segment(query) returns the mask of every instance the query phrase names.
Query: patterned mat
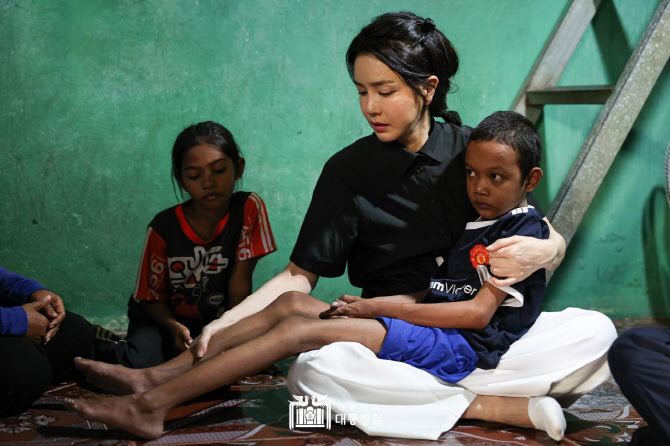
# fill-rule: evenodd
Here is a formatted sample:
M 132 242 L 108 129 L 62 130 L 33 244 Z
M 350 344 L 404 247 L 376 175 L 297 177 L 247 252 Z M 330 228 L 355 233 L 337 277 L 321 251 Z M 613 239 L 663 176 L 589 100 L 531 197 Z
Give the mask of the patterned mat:
M 104 396 L 82 385 L 70 383 L 51 389 L 26 412 L 16 417 L 0 419 L 0 443 L 17 445 L 42 444 L 51 445 L 134 444 L 161 445 L 210 444 L 293 446 L 310 444 L 346 446 L 390 444 L 415 445 L 439 444 L 446 445 L 547 445 L 626 444 L 634 431 L 644 424 L 640 417 L 621 395 L 615 383 L 606 383 L 594 392 L 598 401 L 607 403 L 607 407 L 595 408 L 577 404 L 566 412 L 568 427 L 565 439 L 559 444 L 537 430 L 517 428 L 491 423 L 463 421 L 436 441 L 394 439 L 368 436 L 354 426 L 332 423 L 331 428 L 303 428 L 296 430 L 289 430 L 289 395 L 281 369 L 286 370 L 286 363 L 280 367 L 246 379 L 231 386 L 203 396 L 171 411 L 165 424 L 166 434 L 159 439 L 149 442 L 140 441 L 128 434 L 100 423 L 86 421 L 62 407 L 63 398 L 97 398 Z M 359 422 L 374 422 L 374 420 L 359 420 Z

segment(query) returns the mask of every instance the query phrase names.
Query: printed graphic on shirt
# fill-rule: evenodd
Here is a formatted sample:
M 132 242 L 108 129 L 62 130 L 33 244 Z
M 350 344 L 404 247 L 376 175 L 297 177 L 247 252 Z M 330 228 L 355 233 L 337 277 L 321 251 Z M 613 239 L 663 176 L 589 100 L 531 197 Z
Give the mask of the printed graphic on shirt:
M 459 280 L 439 279 L 433 278 L 430 283 L 431 295 L 442 298 L 446 301 L 467 300 L 475 296 L 479 290 L 479 288 L 474 286 L 470 280 Z
M 193 288 L 203 278 L 203 274 L 216 274 L 228 267 L 229 259 L 221 256 L 222 246 L 216 246 L 212 247 L 208 250 L 201 246 L 194 246 L 194 255 L 191 257 L 173 257 L 168 259 L 170 282 L 173 287 L 177 289 L 182 288 Z
M 229 278 L 235 262 L 260 257 L 275 251 L 276 247 L 263 201 L 255 193 L 237 192 L 231 200 L 231 210 L 219 223 L 211 240 L 202 240 L 195 234 L 183 215 L 182 205 L 162 211 L 150 223 L 135 290 L 133 297 L 138 301 L 161 301 L 166 303 L 175 315 L 196 319 L 211 319 L 222 310 L 226 310 Z

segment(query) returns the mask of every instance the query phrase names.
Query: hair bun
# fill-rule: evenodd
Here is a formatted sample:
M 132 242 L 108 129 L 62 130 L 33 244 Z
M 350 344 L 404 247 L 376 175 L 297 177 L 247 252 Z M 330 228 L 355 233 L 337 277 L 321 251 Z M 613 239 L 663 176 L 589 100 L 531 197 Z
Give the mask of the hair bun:
M 423 33 L 427 33 L 431 32 L 436 29 L 434 21 L 430 18 L 427 18 L 422 21 L 420 28 Z

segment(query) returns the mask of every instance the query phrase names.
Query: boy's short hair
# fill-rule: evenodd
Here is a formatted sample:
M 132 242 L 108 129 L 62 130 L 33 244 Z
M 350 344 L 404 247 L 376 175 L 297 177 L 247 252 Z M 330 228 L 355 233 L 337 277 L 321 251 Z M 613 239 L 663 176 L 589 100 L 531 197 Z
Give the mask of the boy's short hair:
M 472 132 L 469 141 L 493 141 L 507 146 L 515 150 L 518 156 L 518 163 L 521 170 L 522 179 L 526 179 L 533 167 L 540 167 L 542 147 L 541 140 L 532 122 L 522 115 L 512 111 L 498 111 L 485 118 Z

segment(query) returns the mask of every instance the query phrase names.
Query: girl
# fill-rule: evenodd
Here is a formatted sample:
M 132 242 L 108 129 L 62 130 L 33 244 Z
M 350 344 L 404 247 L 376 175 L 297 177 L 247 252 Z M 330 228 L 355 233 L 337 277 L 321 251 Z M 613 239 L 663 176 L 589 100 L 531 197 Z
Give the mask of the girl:
M 158 365 L 186 350 L 204 326 L 223 312 L 235 306 L 251 293 L 253 271 L 259 258 L 276 250 L 264 203 L 256 193 L 234 192 L 235 186 L 243 175 L 245 162 L 231 133 L 223 125 L 213 122 L 202 122 L 185 128 L 177 137 L 172 150 L 172 174 L 181 191 L 186 191 L 191 199 L 156 215 L 149 225 L 135 289 L 129 302 L 128 316 L 130 320 L 127 338 L 117 344 L 101 359 L 135 368 L 142 368 Z

